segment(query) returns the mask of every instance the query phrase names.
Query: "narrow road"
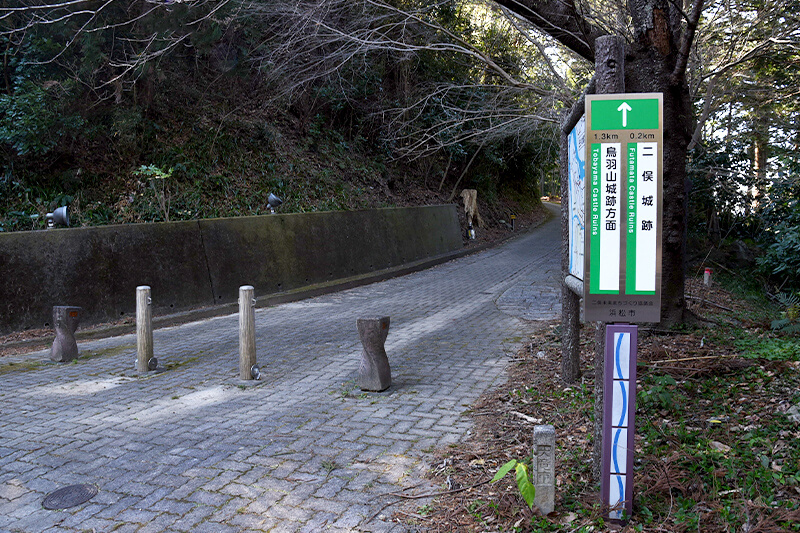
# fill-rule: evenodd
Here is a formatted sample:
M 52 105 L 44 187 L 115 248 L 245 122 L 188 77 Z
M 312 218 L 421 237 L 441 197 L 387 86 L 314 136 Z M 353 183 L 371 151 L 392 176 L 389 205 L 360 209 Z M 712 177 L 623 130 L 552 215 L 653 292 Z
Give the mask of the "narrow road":
M 5 357 L 0 372 L 0 532 L 122 532 L 332 531 L 406 531 L 390 518 L 394 492 L 422 483 L 434 450 L 465 439 L 472 422 L 461 414 L 484 392 L 502 380 L 509 359 L 541 321 L 559 317 L 558 289 L 560 226 L 558 215 L 541 227 L 500 246 L 414 274 L 318 298 L 256 310 L 257 358 L 262 370 L 261 382 L 238 381 L 238 317 L 232 315 L 155 331 L 155 354 L 167 371 L 140 377 L 135 374 L 136 338 L 131 335 L 80 344 L 82 358 L 72 364 L 28 364 L 23 360 L 11 371 Z M 356 318 L 387 315 L 392 318 L 386 347 L 392 370 L 393 386 L 384 393 L 361 393 L 355 386 L 361 348 L 356 328 Z M 49 492 L 74 484 L 96 485 L 98 494 L 79 506 L 61 510 L 43 510 L 42 501 Z M 27 356 L 27 361 L 48 359 L 47 351 Z M 547 206 L 557 215 L 558 206 Z

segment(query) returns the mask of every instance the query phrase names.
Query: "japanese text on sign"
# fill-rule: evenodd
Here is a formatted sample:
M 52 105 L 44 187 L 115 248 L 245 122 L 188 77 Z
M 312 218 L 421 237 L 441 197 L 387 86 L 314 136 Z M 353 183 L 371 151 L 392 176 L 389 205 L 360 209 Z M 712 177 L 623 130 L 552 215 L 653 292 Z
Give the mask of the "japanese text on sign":
M 584 258 L 584 315 L 586 320 L 641 322 L 658 322 L 660 318 L 661 250 L 661 193 L 663 98 L 661 94 L 612 94 L 608 95 L 587 95 L 586 100 L 586 130 L 587 190 L 586 199 L 587 227 Z

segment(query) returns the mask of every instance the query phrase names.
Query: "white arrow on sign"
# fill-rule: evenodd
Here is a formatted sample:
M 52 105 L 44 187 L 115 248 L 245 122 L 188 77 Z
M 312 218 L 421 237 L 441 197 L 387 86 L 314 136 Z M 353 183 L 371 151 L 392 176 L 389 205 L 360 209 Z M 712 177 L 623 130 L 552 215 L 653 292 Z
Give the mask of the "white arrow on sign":
M 626 103 L 628 102 L 623 102 L 617 109 L 617 111 L 622 111 L 622 126 L 625 127 L 627 126 L 627 113 L 628 111 L 632 111 L 632 108 Z

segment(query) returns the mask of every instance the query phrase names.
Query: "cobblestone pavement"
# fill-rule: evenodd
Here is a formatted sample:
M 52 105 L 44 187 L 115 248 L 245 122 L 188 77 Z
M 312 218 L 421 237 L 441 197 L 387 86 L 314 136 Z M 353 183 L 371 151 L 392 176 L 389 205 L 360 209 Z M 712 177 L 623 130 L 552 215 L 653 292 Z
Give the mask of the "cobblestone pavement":
M 406 527 L 390 519 L 397 497 L 388 494 L 411 488 L 415 491 L 436 490 L 423 480 L 434 450 L 465 438 L 472 423 L 462 414 L 483 392 L 501 380 L 508 361 L 539 321 L 558 316 L 559 220 L 557 216 L 541 228 L 497 247 L 418 273 L 322 297 L 256 310 L 257 354 L 263 377 L 257 382 L 238 381 L 238 317 L 232 315 L 155 331 L 155 354 L 166 371 L 139 376 L 135 373 L 136 341 L 133 335 L 81 343 L 81 359 L 69 364 L 48 363 L 46 352 L 33 353 L 11 365 L 6 357 L 0 363 L 0 531 L 96 532 L 359 531 L 405 532 Z M 387 346 L 394 384 L 384 393 L 361 393 L 355 386 L 361 348 L 356 328 L 357 317 L 391 316 Z M 84 483 L 96 486 L 100 492 L 86 503 L 65 510 L 45 510 L 41 504 L 48 493 L 65 486 Z

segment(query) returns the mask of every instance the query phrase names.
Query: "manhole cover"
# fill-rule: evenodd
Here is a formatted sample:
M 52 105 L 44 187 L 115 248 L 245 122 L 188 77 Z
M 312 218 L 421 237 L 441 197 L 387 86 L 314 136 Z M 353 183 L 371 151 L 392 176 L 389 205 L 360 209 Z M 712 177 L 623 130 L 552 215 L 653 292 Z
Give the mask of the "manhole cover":
M 43 507 L 48 510 L 67 509 L 84 503 L 93 497 L 98 493 L 98 489 L 94 485 L 86 484 L 78 484 L 61 488 L 53 492 L 46 496 L 43 502 Z

